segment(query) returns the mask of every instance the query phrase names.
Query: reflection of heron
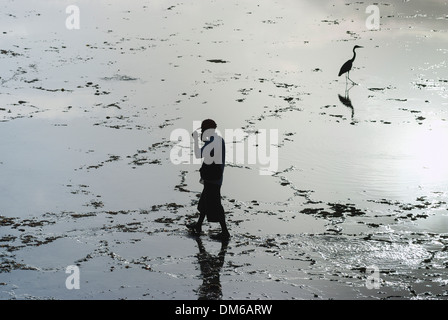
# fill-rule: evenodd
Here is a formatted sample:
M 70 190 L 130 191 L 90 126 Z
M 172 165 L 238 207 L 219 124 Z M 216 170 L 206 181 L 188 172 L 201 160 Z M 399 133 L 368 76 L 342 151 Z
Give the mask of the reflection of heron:
M 352 113 L 351 114 L 352 121 L 353 121 L 354 115 L 354 108 L 351 101 L 349 97 L 349 92 L 352 87 L 353 89 L 353 84 L 350 88 L 345 91 L 345 96 L 341 96 L 339 93 L 338 95 L 340 102 L 343 104 L 347 107 L 351 109 Z
M 338 76 L 340 76 L 345 73 L 346 73 L 346 81 L 349 80 L 354 84 L 355 84 L 349 77 L 349 73 L 352 68 L 353 63 L 356 57 L 356 52 L 354 51 L 358 48 L 364 48 L 361 46 L 355 45 L 353 49 L 353 58 L 344 63 L 339 72 Z
M 197 255 L 198 261 L 200 265 L 201 273 L 201 277 L 203 281 L 201 285 L 198 290 L 198 300 L 218 300 L 222 298 L 222 289 L 220 281 L 220 272 L 223 265 L 225 256 L 227 249 L 228 241 L 222 241 L 220 251 L 217 256 L 211 254 L 207 252 L 204 246 L 200 237 L 195 237 L 198 245 L 199 251 Z

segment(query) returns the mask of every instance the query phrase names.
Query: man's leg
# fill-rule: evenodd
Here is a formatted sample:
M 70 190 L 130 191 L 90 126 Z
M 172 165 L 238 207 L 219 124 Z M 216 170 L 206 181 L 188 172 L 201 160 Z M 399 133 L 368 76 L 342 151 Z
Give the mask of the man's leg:
M 199 231 L 200 233 L 202 226 L 203 222 L 205 218 L 205 213 L 202 212 L 201 211 L 200 216 L 197 223 L 196 222 L 196 227 Z
M 221 232 L 223 237 L 225 238 L 229 238 L 230 236 L 230 234 L 228 230 L 226 224 L 224 216 L 220 222 L 219 222 L 221 226 Z
M 200 216 L 197 222 L 196 223 L 188 224 L 187 227 L 188 228 L 193 231 L 199 234 L 202 232 L 202 225 L 205 218 L 205 213 L 200 213 Z
M 229 232 L 226 224 L 224 211 L 223 210 L 222 215 L 219 219 L 219 221 L 221 228 L 221 233 L 217 235 L 217 236 L 223 240 L 226 240 L 230 238 L 230 234 Z

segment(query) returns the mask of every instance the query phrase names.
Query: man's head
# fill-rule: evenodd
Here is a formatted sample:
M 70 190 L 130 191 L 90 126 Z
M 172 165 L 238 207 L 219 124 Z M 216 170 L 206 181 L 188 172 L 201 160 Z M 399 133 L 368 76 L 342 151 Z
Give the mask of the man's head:
M 204 140 L 209 140 L 210 136 L 212 136 L 215 132 L 216 127 L 217 129 L 217 125 L 214 120 L 210 119 L 205 119 L 207 120 L 203 120 L 201 124 L 201 140 L 206 141 Z
M 207 120 L 203 120 L 201 124 L 201 130 L 204 131 L 208 129 L 216 129 L 217 127 L 217 125 L 214 120 L 210 119 L 205 119 Z

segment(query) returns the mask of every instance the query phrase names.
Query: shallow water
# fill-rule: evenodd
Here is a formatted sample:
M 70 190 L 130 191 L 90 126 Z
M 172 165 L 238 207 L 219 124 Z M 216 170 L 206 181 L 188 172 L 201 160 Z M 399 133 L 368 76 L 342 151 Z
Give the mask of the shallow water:
M 368 31 L 365 24 L 367 3 L 351 1 L 281 1 L 273 5 L 268 1 L 183 1 L 135 1 L 131 3 L 78 1 L 81 22 L 79 31 L 65 28 L 66 4 L 55 5 L 44 1 L 27 2 L 15 0 L 1 5 L 0 37 L 1 43 L 0 140 L 0 201 L 0 295 L 1 299 L 65 298 L 195 299 L 200 295 L 230 299 L 315 299 L 446 298 L 448 159 L 445 143 L 448 131 L 446 59 L 446 5 L 442 1 L 380 3 L 381 29 Z M 183 224 L 196 218 L 196 203 L 202 187 L 198 181 L 198 164 L 174 165 L 170 159 L 170 134 L 176 129 L 194 130 L 203 118 L 215 118 L 220 129 L 241 129 L 248 133 L 262 129 L 278 131 L 278 167 L 273 175 L 259 175 L 260 163 L 237 164 L 229 154 L 222 194 L 233 239 L 225 249 L 204 235 L 201 243 L 212 256 L 224 250 L 224 263 L 210 275 L 202 273 L 200 266 L 211 258 L 198 250 L 202 245 L 188 235 Z M 342 63 L 351 57 L 354 44 L 361 45 L 350 76 L 358 85 L 347 85 L 343 77 L 336 77 Z M 67 290 L 65 267 L 76 264 L 81 270 L 81 290 Z M 378 267 L 381 287 L 377 291 L 366 288 L 367 267 Z M 221 291 L 217 293 L 205 283 L 219 273 Z

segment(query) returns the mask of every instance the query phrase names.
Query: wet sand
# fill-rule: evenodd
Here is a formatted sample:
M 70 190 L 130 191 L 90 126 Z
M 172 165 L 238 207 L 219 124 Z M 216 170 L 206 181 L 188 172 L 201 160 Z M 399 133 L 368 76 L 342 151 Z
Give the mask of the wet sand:
M 129 3 L 79 1 L 81 22 L 79 31 L 65 28 L 66 6 L 15 0 L 1 5 L 0 100 L 0 171 L 0 299 L 362 299 L 447 299 L 448 268 L 448 153 L 445 147 L 448 130 L 446 56 L 446 5 L 436 0 L 429 3 L 393 2 L 380 3 L 381 30 L 369 30 L 365 27 L 367 2 L 296 2 L 244 1 L 133 1 Z M 202 187 L 197 164 L 174 165 L 170 158 L 172 131 L 179 128 L 193 131 L 193 122 L 213 117 L 221 129 L 241 129 L 249 133 L 262 129 L 278 131 L 279 169 L 272 175 L 259 175 L 260 164 L 237 164 L 228 159 L 222 190 L 223 204 L 232 238 L 226 246 L 209 236 L 219 231 L 219 225 L 206 223 L 200 240 L 189 233 L 184 225 L 198 218 L 196 207 Z M 354 44 L 361 45 L 350 76 L 359 85 L 346 87 L 345 78 L 336 76 L 341 65 L 350 58 Z M 74 264 L 80 268 L 80 289 L 66 289 L 66 267 Z M 377 267 L 379 288 L 369 289 L 371 266 Z

